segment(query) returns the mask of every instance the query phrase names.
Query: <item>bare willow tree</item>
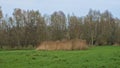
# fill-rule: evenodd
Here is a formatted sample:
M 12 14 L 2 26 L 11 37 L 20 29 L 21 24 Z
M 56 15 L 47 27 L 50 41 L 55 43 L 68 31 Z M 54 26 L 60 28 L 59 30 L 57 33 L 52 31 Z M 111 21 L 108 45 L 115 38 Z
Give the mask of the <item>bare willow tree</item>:
M 68 22 L 69 22 L 68 27 L 70 38 L 71 39 L 80 38 L 82 30 L 82 26 L 80 25 L 82 25 L 82 21 L 80 21 L 80 18 L 75 16 L 70 16 Z
M 89 13 L 87 15 L 84 19 L 84 24 L 85 22 L 84 27 L 84 35 L 87 41 L 92 45 L 94 45 L 96 43 L 98 35 L 99 35 L 99 30 L 100 16 L 100 12 L 99 11 L 95 11 L 90 9 Z
M 52 27 L 50 27 L 52 34 L 53 40 L 61 40 L 65 38 L 66 32 L 65 33 L 66 29 L 66 19 L 65 14 L 61 11 L 57 12 L 54 12 L 51 16 L 51 21 L 50 26 Z

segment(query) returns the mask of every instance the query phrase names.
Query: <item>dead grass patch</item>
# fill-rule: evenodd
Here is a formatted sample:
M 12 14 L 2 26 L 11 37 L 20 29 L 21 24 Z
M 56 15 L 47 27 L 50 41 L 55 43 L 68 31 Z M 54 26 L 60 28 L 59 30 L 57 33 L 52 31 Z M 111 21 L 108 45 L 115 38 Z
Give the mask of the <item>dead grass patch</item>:
M 55 41 L 46 41 L 41 43 L 36 49 L 37 50 L 80 50 L 87 49 L 88 48 L 87 44 L 85 40 L 77 39 L 72 39 L 74 40 L 69 40 Z

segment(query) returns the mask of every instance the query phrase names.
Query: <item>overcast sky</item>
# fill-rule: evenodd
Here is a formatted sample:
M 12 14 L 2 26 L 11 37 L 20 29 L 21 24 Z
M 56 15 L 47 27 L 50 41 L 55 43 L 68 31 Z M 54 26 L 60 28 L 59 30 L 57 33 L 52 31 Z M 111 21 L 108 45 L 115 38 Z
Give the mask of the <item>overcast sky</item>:
M 73 13 L 78 16 L 84 16 L 88 13 L 89 9 L 98 10 L 100 10 L 102 12 L 106 10 L 108 10 L 112 13 L 114 17 L 119 17 L 120 19 L 120 0 L 0 0 L 0 6 L 1 6 L 4 13 L 4 14 L 8 14 L 8 15 L 12 14 L 12 13 L 15 7 L 16 8 L 20 8 L 25 10 L 29 9 L 30 10 L 35 9 L 33 10 L 38 10 L 43 14 L 49 14 L 49 15 L 53 13 L 54 11 L 58 11 L 60 10 L 64 12 L 66 14 L 71 14 Z

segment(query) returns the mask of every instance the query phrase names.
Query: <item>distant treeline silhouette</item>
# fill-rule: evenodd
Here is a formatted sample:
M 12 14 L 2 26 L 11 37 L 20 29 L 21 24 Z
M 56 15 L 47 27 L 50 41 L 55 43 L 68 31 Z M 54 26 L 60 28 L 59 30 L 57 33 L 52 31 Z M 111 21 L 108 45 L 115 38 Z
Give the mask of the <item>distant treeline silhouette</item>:
M 54 41 L 66 39 L 67 40 L 76 39 L 81 39 L 86 40 L 89 45 L 109 45 L 120 44 L 120 19 L 113 17 L 113 15 L 107 10 L 101 13 L 102 12 L 90 9 L 87 15 L 83 17 L 79 17 L 74 15 L 65 15 L 64 12 L 60 11 L 57 11 L 50 15 L 44 15 L 43 17 L 39 11 L 29 10 L 23 10 L 18 8 L 14 9 L 13 15 L 11 16 L 4 15 L 2 10 L 0 7 L 0 48 L 19 48 L 34 47 L 44 41 Z

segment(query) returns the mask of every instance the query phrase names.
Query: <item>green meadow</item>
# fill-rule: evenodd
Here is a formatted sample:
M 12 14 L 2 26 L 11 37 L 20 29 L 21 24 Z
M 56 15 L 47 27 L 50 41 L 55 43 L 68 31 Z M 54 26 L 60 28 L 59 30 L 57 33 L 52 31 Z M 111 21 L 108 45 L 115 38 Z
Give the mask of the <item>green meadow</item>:
M 120 47 L 118 46 L 98 46 L 94 47 L 91 47 L 87 50 L 68 51 L 44 51 L 28 50 L 1 50 L 0 53 L 0 68 L 120 68 Z

